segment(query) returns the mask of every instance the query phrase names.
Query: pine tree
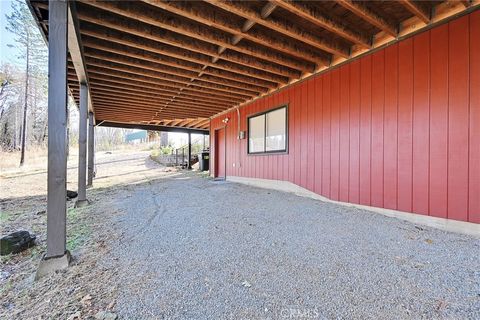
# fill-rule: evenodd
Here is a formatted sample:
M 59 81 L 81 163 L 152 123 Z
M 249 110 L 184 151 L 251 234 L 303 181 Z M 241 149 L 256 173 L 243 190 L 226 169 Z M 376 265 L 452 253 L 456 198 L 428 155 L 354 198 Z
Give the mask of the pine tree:
M 7 23 L 6 29 L 15 35 L 15 44 L 9 45 L 17 48 L 20 53 L 18 57 L 25 60 L 25 73 L 23 111 L 23 115 L 21 131 L 21 155 L 20 166 L 24 165 L 25 157 L 25 153 L 27 134 L 27 120 L 29 101 L 29 86 L 33 70 L 43 69 L 46 63 L 46 46 L 27 5 L 23 0 L 16 0 L 12 2 L 12 14 L 6 15 Z

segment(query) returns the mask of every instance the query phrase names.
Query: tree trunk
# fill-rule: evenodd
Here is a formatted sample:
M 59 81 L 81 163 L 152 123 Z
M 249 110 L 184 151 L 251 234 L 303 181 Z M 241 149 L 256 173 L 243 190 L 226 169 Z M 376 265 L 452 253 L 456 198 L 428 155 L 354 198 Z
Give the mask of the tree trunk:
M 26 72 L 24 100 L 23 121 L 22 132 L 21 149 L 21 153 L 20 166 L 23 166 L 25 159 L 25 153 L 26 135 L 27 119 L 28 97 L 29 74 L 29 63 L 30 55 L 29 57 L 30 51 L 30 45 L 28 40 L 26 46 Z M 27 30 L 27 40 L 29 39 L 29 33 Z

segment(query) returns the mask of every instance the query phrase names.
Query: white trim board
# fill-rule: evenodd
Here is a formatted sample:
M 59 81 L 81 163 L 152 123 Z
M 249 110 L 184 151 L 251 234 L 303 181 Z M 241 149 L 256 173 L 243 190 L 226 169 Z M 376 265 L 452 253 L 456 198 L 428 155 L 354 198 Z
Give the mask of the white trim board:
M 227 176 L 226 180 L 231 182 L 240 183 L 257 187 L 276 190 L 286 192 L 293 193 L 299 196 L 306 197 L 326 202 L 334 203 L 340 205 L 358 208 L 382 214 L 383 215 L 426 226 L 446 231 L 458 233 L 472 236 L 476 238 L 480 238 L 480 224 L 435 217 L 388 209 L 356 204 L 332 200 L 308 190 L 293 183 L 286 181 L 264 179 L 240 177 L 236 176 Z

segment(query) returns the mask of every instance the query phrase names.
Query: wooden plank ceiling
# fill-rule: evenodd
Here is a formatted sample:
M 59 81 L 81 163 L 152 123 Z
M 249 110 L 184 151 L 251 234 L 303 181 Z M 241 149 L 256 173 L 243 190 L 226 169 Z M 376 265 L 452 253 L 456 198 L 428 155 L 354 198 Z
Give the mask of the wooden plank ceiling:
M 195 1 L 91 1 L 79 0 L 75 2 L 96 121 L 144 124 L 192 128 L 208 128 L 210 117 L 345 61 L 391 42 L 456 14 L 478 9 L 479 1 L 346 1 L 227 1 L 217 0 Z M 44 33 L 48 35 L 48 1 L 30 0 Z M 79 89 L 74 67 L 69 61 L 69 86 L 74 97 L 78 100 Z

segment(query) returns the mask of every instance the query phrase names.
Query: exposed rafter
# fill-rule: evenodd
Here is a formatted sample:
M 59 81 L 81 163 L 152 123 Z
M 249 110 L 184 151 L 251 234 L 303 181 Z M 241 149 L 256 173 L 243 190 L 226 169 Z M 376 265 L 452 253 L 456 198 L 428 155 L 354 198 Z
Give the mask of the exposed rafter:
M 293 24 L 288 25 L 286 22 L 270 19 L 263 19 L 261 14 L 237 2 L 235 3 L 229 1 L 219 0 L 205 0 L 208 2 L 227 11 L 243 17 L 256 23 L 297 40 L 301 41 L 311 46 L 329 53 L 345 57 L 349 56 L 349 50 L 341 47 L 335 43 L 329 42 L 321 38 L 304 31 Z M 329 64 L 329 61 L 324 61 L 325 66 Z
M 413 1 L 411 0 L 398 0 L 406 9 L 416 16 L 425 23 L 428 24 L 430 21 L 430 13 L 426 12 L 422 7 Z
M 303 48 L 283 39 L 276 38 L 266 34 L 256 31 L 247 33 L 255 22 L 246 22 L 242 28 L 229 20 L 227 15 L 221 15 L 211 10 L 201 10 L 191 3 L 179 2 L 168 2 L 157 0 L 143 0 L 152 5 L 206 25 L 213 27 L 232 34 L 231 43 L 236 45 L 244 38 L 253 42 L 269 48 L 276 51 L 280 51 L 286 54 L 294 56 L 301 59 L 316 63 L 324 63 L 325 57 L 304 47 Z M 262 18 L 267 18 L 277 5 L 268 2 L 263 9 L 261 14 Z M 219 49 L 219 55 L 228 48 L 222 45 Z M 218 59 L 219 57 L 213 58 Z
M 351 42 L 366 48 L 370 48 L 371 45 L 368 36 L 358 34 L 335 22 L 316 10 L 308 6 L 307 7 L 308 2 L 303 4 L 289 0 L 268 0 L 273 3 L 306 20 L 313 24 L 331 32 Z
M 95 0 L 86 2 L 89 6 L 93 6 L 99 9 L 107 10 L 110 12 L 151 25 L 154 28 L 159 27 L 163 29 L 190 37 L 193 39 L 199 39 L 217 46 L 222 46 L 242 54 L 259 58 L 286 66 L 296 70 L 305 71 L 313 70 L 313 67 L 305 63 L 259 47 L 248 45 L 232 45 L 228 37 L 224 33 L 183 20 L 156 14 L 147 8 L 138 3 L 128 2 L 108 2 Z M 155 33 L 155 29 L 151 30 Z M 218 56 L 218 48 L 216 50 Z
M 389 23 L 383 18 L 374 13 L 365 7 L 357 3 L 350 0 L 337 0 L 337 3 L 366 21 L 372 25 L 378 28 L 391 36 L 396 37 L 397 34 L 396 27 L 395 27 Z

